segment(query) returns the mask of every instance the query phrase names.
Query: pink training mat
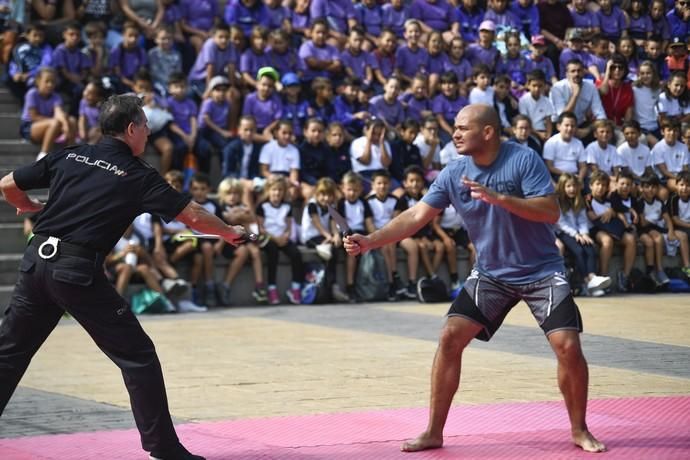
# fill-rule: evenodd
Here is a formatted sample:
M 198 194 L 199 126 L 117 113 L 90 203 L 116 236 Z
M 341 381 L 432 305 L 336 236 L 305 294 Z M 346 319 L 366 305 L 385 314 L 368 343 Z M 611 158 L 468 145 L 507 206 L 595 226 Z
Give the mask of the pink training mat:
M 690 459 L 690 397 L 650 397 L 597 400 L 590 401 L 588 423 L 594 434 L 608 446 L 609 452 L 604 455 L 584 453 L 570 442 L 567 415 L 563 402 L 507 403 L 453 407 L 448 420 L 444 448 L 412 454 L 399 452 L 401 442 L 420 433 L 425 427 L 428 412 L 426 408 L 397 409 L 366 412 L 295 416 L 185 424 L 177 426 L 180 438 L 189 450 L 212 460 L 330 460 L 369 459 L 374 460 L 397 459 L 419 460 L 438 459 L 535 459 L 551 460 L 564 459 L 685 460 Z M 126 430 L 52 435 L 0 440 L 0 457 L 4 460 L 94 460 L 146 459 L 146 455 L 139 447 L 139 439 L 136 430 Z

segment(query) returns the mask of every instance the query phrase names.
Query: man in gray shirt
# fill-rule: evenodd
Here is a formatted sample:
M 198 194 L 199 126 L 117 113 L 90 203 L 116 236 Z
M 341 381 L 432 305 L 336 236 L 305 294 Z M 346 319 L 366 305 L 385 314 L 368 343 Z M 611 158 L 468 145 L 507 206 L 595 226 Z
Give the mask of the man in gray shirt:
M 576 138 L 585 139 L 592 131 L 591 119 L 607 119 L 597 88 L 591 81 L 584 79 L 584 65 L 579 59 L 573 59 L 566 64 L 566 78 L 559 81 L 551 88 L 550 98 L 555 111 L 553 121 L 556 122 L 557 115 L 567 111 L 574 112 L 577 118 L 578 128 Z

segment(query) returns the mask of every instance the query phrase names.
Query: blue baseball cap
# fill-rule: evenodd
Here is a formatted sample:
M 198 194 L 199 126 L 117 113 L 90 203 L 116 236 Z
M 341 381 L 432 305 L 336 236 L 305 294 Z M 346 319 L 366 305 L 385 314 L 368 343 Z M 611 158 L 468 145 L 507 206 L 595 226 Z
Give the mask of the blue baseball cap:
M 300 81 L 299 77 L 294 73 L 290 72 L 284 74 L 281 79 L 282 86 L 286 86 L 299 85 Z

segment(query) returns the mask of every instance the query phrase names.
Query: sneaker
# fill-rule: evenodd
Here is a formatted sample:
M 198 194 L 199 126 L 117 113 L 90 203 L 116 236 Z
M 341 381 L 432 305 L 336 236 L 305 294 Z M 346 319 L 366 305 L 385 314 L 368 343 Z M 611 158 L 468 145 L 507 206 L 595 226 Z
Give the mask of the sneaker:
M 161 286 L 166 296 L 175 297 L 179 297 L 185 295 L 189 290 L 189 284 L 183 280 L 179 278 L 175 279 L 165 279 L 162 281 Z
M 463 287 L 463 283 L 458 280 L 458 281 L 452 283 L 450 289 L 449 296 L 453 301 L 458 296 L 461 291 Z
M 690 267 L 685 267 L 681 269 L 684 274 L 689 278 L 690 278 Z
M 669 277 L 666 274 L 663 270 L 659 270 L 657 273 L 657 277 L 660 285 L 665 285 L 669 283 L 670 281 Z
M 197 303 L 201 305 L 206 305 L 209 307 L 216 307 L 222 305 L 223 303 L 219 301 L 216 296 L 216 287 L 215 283 L 212 285 L 203 285 L 202 291 L 204 295 Z
M 403 296 L 407 292 L 407 288 L 399 277 L 396 277 L 393 282 L 394 292 L 399 296 Z
M 179 443 L 175 448 L 168 450 L 155 450 L 150 453 L 149 458 L 151 460 L 205 460 L 205 458 L 201 456 L 192 454 L 183 446 Z
M 656 287 L 660 287 L 662 285 L 661 281 L 658 276 L 658 272 L 652 271 L 648 273 L 649 278 L 651 278 L 654 283 L 655 283 Z
M 273 287 L 269 287 L 267 293 L 267 299 L 270 305 L 276 305 L 280 303 L 279 293 L 278 292 L 277 288 Z
M 389 301 L 395 301 L 398 299 L 398 295 L 396 291 L 395 281 L 394 283 L 389 286 L 389 291 L 387 299 Z
M 198 305 L 190 300 L 184 299 L 177 302 L 177 311 L 180 313 L 187 313 L 204 312 L 208 311 L 208 307 Z
M 622 272 L 624 271 L 619 271 L 617 274 L 617 290 L 620 292 L 627 292 L 628 288 L 628 280 L 627 276 Z
M 610 286 L 611 282 L 611 278 L 607 276 L 602 276 L 594 275 L 587 283 L 587 290 L 591 291 L 596 290 L 603 290 Z
M 350 300 L 349 295 L 341 289 L 339 285 L 337 284 L 333 284 L 332 287 L 331 291 L 333 299 L 337 302 L 344 303 L 349 302 Z
M 253 291 L 252 295 L 256 302 L 259 303 L 264 303 L 268 301 L 268 297 L 267 292 L 265 288 L 261 287 L 262 288 L 257 288 Z
M 229 306 L 231 303 L 231 289 L 229 285 L 222 283 L 224 284 L 216 284 L 215 293 L 216 298 L 219 306 Z
M 407 299 L 417 299 L 417 291 L 416 284 L 414 283 L 409 283 L 405 290 L 404 295 Z
M 298 288 L 290 288 L 286 293 L 290 303 L 295 304 L 301 304 L 301 290 Z
M 592 289 L 594 290 L 589 290 L 589 296 L 594 297 L 601 297 L 605 295 L 606 293 L 607 292 L 603 289 Z
M 345 288 L 349 299 L 349 303 L 357 303 L 357 298 L 356 291 L 354 287 L 355 286 L 353 286 Z

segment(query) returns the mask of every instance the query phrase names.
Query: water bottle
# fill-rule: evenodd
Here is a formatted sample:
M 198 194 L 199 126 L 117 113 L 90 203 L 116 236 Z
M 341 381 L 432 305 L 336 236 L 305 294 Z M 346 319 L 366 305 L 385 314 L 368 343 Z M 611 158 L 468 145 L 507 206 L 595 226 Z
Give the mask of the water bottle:
M 124 259 L 125 263 L 133 267 L 136 267 L 138 261 L 138 257 L 136 253 L 137 252 L 127 252 Z M 136 245 L 138 244 L 137 240 L 131 239 L 133 240 L 129 240 L 129 245 Z

